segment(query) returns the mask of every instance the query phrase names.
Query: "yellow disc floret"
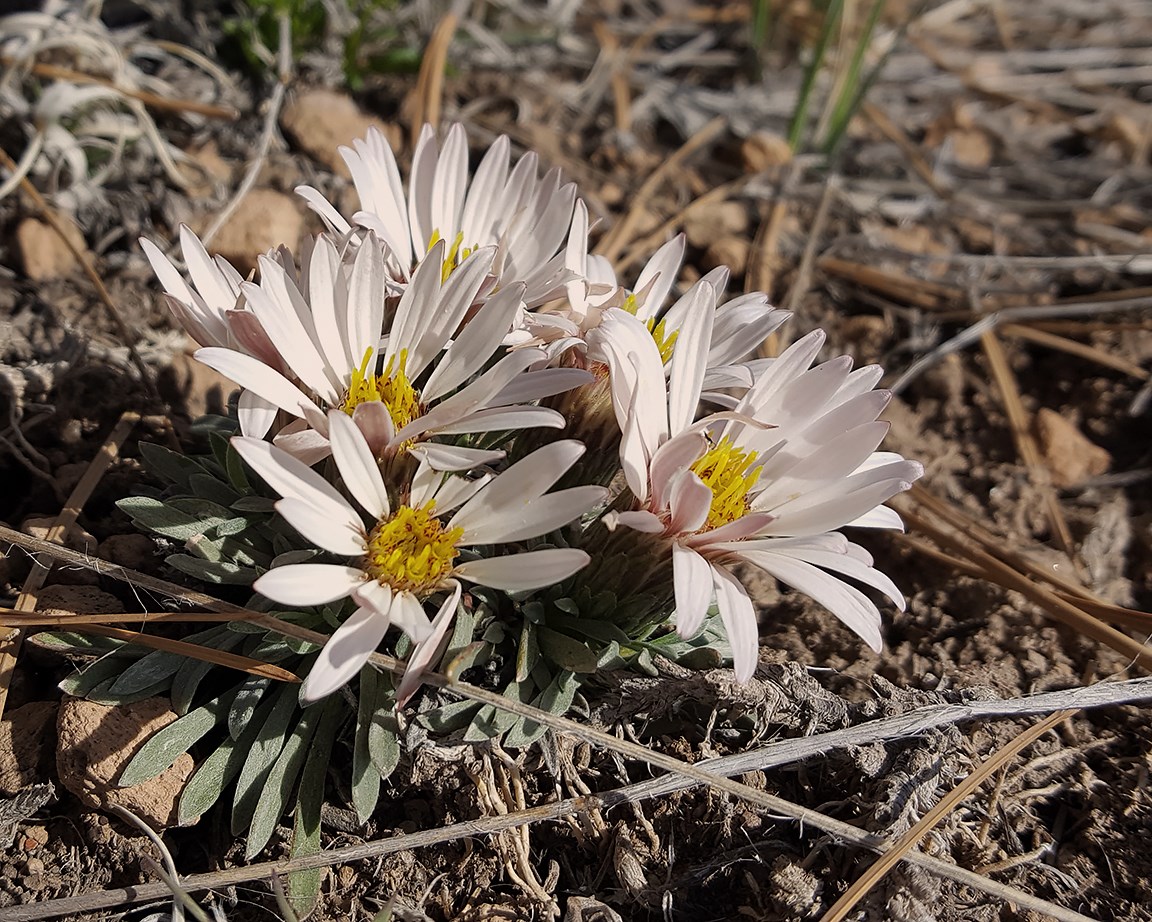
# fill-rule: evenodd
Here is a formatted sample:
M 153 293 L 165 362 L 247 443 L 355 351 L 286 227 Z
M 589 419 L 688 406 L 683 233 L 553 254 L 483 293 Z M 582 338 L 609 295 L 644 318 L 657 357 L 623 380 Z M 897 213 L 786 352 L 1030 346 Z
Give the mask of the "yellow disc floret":
M 458 232 L 454 239 L 445 256 L 441 271 L 441 283 L 446 283 L 452 272 L 474 252 L 478 247 L 463 247 L 463 232 Z M 428 246 L 429 252 L 442 238 L 438 229 L 431 234 Z
M 368 536 L 368 550 L 361 566 L 368 575 L 395 592 L 408 591 L 420 596 L 433 592 L 450 574 L 458 552 L 457 543 L 463 536 L 463 528 L 446 529 L 441 521 L 433 513 L 434 503 L 430 502 L 418 508 L 402 506 L 386 519 L 379 522 Z
M 725 437 L 691 466 L 691 470 L 700 478 L 713 494 L 704 530 L 711 530 L 732 523 L 750 512 L 748 494 L 756 483 L 763 465 L 753 466 L 758 456 L 753 452 L 740 450 L 731 439 Z
M 401 350 L 397 361 L 390 360 L 382 375 L 374 375 L 370 369 L 373 351 L 370 347 L 366 352 L 360 367 L 352 372 L 347 395 L 340 408 L 350 416 L 360 404 L 371 401 L 380 401 L 386 405 L 396 430 L 402 429 L 421 415 L 420 396 L 407 377 L 405 369 L 407 350 Z
M 668 332 L 665 320 L 652 317 L 644 323 L 652 336 L 658 348 L 662 361 L 666 364 L 671 358 L 680 331 Z M 636 316 L 640 305 L 634 292 L 626 296 L 620 306 L 620 309 Z

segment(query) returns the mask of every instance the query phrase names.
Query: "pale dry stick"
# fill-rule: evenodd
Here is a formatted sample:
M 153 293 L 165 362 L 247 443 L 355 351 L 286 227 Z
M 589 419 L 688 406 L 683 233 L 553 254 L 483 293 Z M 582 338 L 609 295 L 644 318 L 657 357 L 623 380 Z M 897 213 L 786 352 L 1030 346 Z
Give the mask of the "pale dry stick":
M 980 339 L 984 333 L 997 327 L 1005 322 L 1088 316 L 1119 311 L 1141 310 L 1152 307 L 1152 297 L 1139 298 L 1047 305 L 1008 307 L 986 315 L 914 362 L 899 377 L 888 389 L 897 395 L 923 373 L 947 356 L 963 349 Z
M 629 82 L 623 68 L 631 65 L 631 60 L 620 52 L 620 43 L 603 20 L 596 20 L 593 24 L 593 32 L 601 48 L 601 52 L 607 56 L 610 62 L 610 76 L 609 81 L 612 89 L 614 117 L 616 130 L 621 134 L 630 134 L 632 127 L 631 95 Z
M 416 146 L 424 125 L 429 124 L 436 128 L 440 121 L 445 67 L 449 50 L 459 22 L 459 16 L 453 9 L 444 14 L 438 22 L 426 46 L 412 98 L 413 109 L 410 134 L 412 146 Z
M 1010 323 L 999 326 L 999 332 L 1007 336 L 1024 339 L 1034 343 L 1079 357 L 1143 381 L 1149 380 L 1150 374 L 1148 370 L 1102 349 L 1064 337 L 1023 325 Z
M 772 207 L 767 220 L 761 223 L 752 246 L 753 255 L 749 262 L 745 285 L 746 292 L 762 291 L 771 299 L 777 271 L 779 241 L 784 221 L 788 211 L 792 193 L 801 173 L 800 161 L 794 157 L 785 173 L 778 196 Z M 764 358 L 773 357 L 781 352 L 782 335 L 774 330 L 757 349 L 759 356 Z
M 161 856 L 163 863 L 163 873 L 158 874 L 166 884 L 172 887 L 173 897 L 172 909 L 170 915 L 173 922 L 184 922 L 183 909 L 184 907 L 179 895 L 179 874 L 172 855 L 161 837 L 141 818 L 127 808 L 119 804 L 112 804 L 111 809 L 124 820 L 138 829 L 150 840 Z M 207 922 L 202 910 L 197 917 Z
M 1088 582 L 1088 574 L 1080 558 L 1060 503 L 1050 470 L 1044 461 L 1032 432 L 1031 420 L 1022 400 L 1015 375 L 1012 371 L 1001 343 L 994 331 L 986 331 L 981 338 L 981 343 L 1008 418 L 1010 430 L 1019 455 L 1025 466 L 1030 482 L 1040 491 L 1046 517 L 1059 546 L 1067 556 L 1081 582 Z
M 941 200 L 950 200 L 954 194 L 953 190 L 941 183 L 915 143 L 878 107 L 866 101 L 862 101 L 860 107 L 862 112 L 877 128 L 883 135 L 897 145 L 904 154 L 913 170 Z
M 51 543 L 63 541 L 69 532 L 75 525 L 84 506 L 110 466 L 114 463 L 125 440 L 140 419 L 139 413 L 124 412 L 73 489 L 45 539 Z M 0 642 L 0 716 L 3 716 L 8 691 L 22 644 L 23 634 L 19 628 L 4 632 Z M 15 611 L 28 614 L 36 609 L 38 591 L 43 587 L 51 566 L 35 559 L 32 568 L 24 582 L 15 604 Z
M 971 559 L 990 574 L 995 583 L 1007 589 L 1018 591 L 1052 617 L 1079 632 L 1109 646 L 1145 670 L 1152 670 L 1152 648 L 1100 621 L 1063 597 L 1056 594 L 1046 587 L 1033 582 L 1026 576 L 992 555 L 978 548 L 968 546 L 938 527 L 935 522 L 904 507 L 900 513 L 910 525 L 947 549 Z
M 869 867 L 845 892 L 821 918 L 818 922 L 841 922 L 870 890 L 897 864 L 902 856 L 915 848 L 930 831 L 993 774 L 1012 760 L 1024 749 L 1060 723 L 1076 714 L 1076 710 L 1063 710 L 1049 716 L 1012 740 L 983 762 L 962 781 L 937 802 L 923 817 L 895 841 L 892 848 Z
M 20 186 L 44 221 L 52 227 L 79 264 L 95 288 L 122 340 L 149 396 L 159 402 L 159 394 L 151 372 L 136 348 L 140 337 L 129 326 L 109 293 L 86 250 L 76 245 L 60 220 L 32 183 L 25 178 L 20 179 Z M 4 150 L 0 148 L 0 162 L 11 171 L 16 171 L 16 165 Z
M 727 118 L 718 116 L 701 128 L 655 170 L 641 186 L 633 199 L 629 209 L 620 220 L 600 241 L 595 250 L 611 262 L 618 258 L 630 240 L 644 208 L 664 180 L 687 159 L 716 138 L 727 126 Z
M 853 844 L 883 853 L 887 846 L 887 840 L 803 807 L 634 743 L 488 691 L 459 681 L 454 676 L 429 673 L 423 677 L 426 683 L 528 719 L 591 744 L 668 771 L 675 777 L 662 781 L 686 781 L 685 786 L 701 783 L 810 825 Z M 8 540 L 22 547 L 55 557 L 215 611 L 233 611 L 239 618 L 288 636 L 323 645 L 328 637 L 293 624 L 282 622 L 267 613 L 254 612 L 122 567 L 101 562 L 0 526 L 0 541 Z M 1035 908 L 1056 918 L 1082 921 L 1085 917 L 1019 891 L 995 883 L 949 863 L 913 851 L 903 859 L 947 877 L 1029 908 Z M 377 667 L 395 673 L 403 672 L 404 664 L 390 656 L 374 653 L 369 659 Z M 581 798 L 579 803 L 594 807 L 602 805 L 598 798 Z M 326 860 L 316 864 L 292 865 L 291 870 L 325 866 Z M 545 809 L 544 816 L 555 816 L 556 805 Z M 1108 686 L 1097 686 L 1083 691 L 1091 693 Z M 497 826 L 491 831 L 499 831 L 512 826 Z M 0 910 L 0 920 L 11 918 Z
M 786 310 L 794 312 L 799 308 L 801 301 L 810 289 L 813 267 L 816 257 L 816 250 L 823 235 L 834 194 L 841 188 L 838 174 L 834 172 L 827 177 L 815 217 L 808 233 L 808 238 L 797 271 L 796 278 L 781 306 Z
M 879 247 L 870 251 L 879 256 L 902 258 L 910 261 L 965 266 L 1048 269 L 1053 271 L 1096 268 L 1118 271 L 1126 270 L 1134 274 L 1146 274 L 1152 270 L 1152 256 L 1142 253 L 1118 255 L 1114 254 L 1105 254 L 1090 256 L 1036 256 L 984 254 L 915 253 L 892 247 Z M 1133 289 L 1098 294 L 1097 298 L 1102 299 L 1110 293 L 1122 297 L 1134 297 Z
M 201 241 L 206 247 L 238 208 L 245 197 L 252 189 L 267 158 L 277 131 L 277 126 L 289 84 L 292 79 L 291 21 L 287 14 L 281 14 L 277 19 L 279 35 L 277 81 L 268 102 L 264 122 L 256 151 L 249 163 L 244 176 L 227 203 L 200 237 Z

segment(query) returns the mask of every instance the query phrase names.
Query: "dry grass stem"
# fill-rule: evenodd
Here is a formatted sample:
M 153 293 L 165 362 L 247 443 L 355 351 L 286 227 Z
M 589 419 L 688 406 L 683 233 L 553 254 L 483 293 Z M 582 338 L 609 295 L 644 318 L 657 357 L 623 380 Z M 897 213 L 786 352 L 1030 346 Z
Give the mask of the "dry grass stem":
M 1060 723 L 1075 714 L 1075 710 L 1064 710 L 1049 716 L 1011 741 L 983 762 L 959 784 L 938 801 L 922 818 L 896 840 L 891 848 L 860 876 L 821 918 L 819 922 L 841 922 L 870 890 L 898 863 L 901 857 L 917 846 L 927 833 L 969 796 L 987 779 L 1004 767 L 1024 749 Z
M 61 542 L 75 525 L 84 506 L 110 466 L 114 463 L 125 440 L 140 419 L 140 414 L 128 412 L 122 415 L 72 491 L 47 536 L 49 542 Z M 21 646 L 23 633 L 13 625 L 6 625 L 12 628 L 0 640 L 0 716 L 3 715 L 9 689 Z M 37 593 L 43 587 L 52 565 L 36 559 L 16 600 L 15 611 L 21 613 L 34 612 L 37 602 Z
M 410 98 L 411 116 L 410 140 L 414 149 L 425 123 L 437 128 L 440 122 L 443 93 L 444 76 L 448 53 L 459 23 L 459 17 L 451 11 L 444 14 L 438 22 L 428 42 L 423 55 L 416 85 Z
M 1033 485 L 1040 491 L 1045 509 L 1045 514 L 1054 537 L 1082 579 L 1087 576 L 1078 555 L 1049 470 L 1042 457 L 1032 432 L 1031 421 L 1022 400 L 1017 382 L 998 337 L 991 330 L 981 336 L 981 342 L 1010 424 L 1013 439 Z

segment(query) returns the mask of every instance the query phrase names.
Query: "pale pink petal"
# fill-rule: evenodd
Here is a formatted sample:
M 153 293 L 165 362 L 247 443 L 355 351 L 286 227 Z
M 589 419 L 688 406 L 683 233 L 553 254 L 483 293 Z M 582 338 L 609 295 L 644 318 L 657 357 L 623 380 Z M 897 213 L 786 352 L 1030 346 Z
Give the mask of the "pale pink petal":
M 470 471 L 480 466 L 491 464 L 504 458 L 507 452 L 501 450 L 488 450 L 426 442 L 412 448 L 411 453 L 427 461 L 428 465 L 437 471 L 448 472 Z
M 561 582 L 586 565 L 590 559 L 589 554 L 577 549 L 563 548 L 533 551 L 501 557 L 481 559 L 467 562 L 456 567 L 454 573 L 460 578 L 493 588 L 511 592 L 534 590 Z
M 302 416 L 301 403 L 311 403 L 311 399 L 283 376 L 256 359 L 232 350 L 216 347 L 206 347 L 196 351 L 193 357 L 198 361 L 212 368 L 276 406 L 294 416 Z
M 333 553 L 349 556 L 362 555 L 365 551 L 365 534 L 363 526 L 357 518 L 355 524 L 345 518 L 333 518 L 329 510 L 298 499 L 286 498 L 278 501 L 275 505 L 277 512 L 302 535 L 318 546 Z
M 891 529 L 903 532 L 904 528 L 903 522 L 898 513 L 887 507 L 881 505 L 846 523 L 844 527 L 861 527 Z
M 651 458 L 649 474 L 653 493 L 652 500 L 654 508 L 661 509 L 667 508 L 670 489 L 682 472 L 686 470 L 708 451 L 708 442 L 703 432 L 698 429 L 693 429 L 673 437 L 659 447 Z
M 685 250 L 685 235 L 679 234 L 658 249 L 643 269 L 635 285 L 635 292 L 644 292 L 644 303 L 636 313 L 640 319 L 646 321 L 656 315 L 665 302 L 676 280 Z
M 566 425 L 565 417 L 557 411 L 544 407 L 516 406 L 484 409 L 469 413 L 454 421 L 440 426 L 421 428 L 421 420 L 417 420 L 395 437 L 394 442 L 399 442 L 417 435 L 456 435 L 540 427 L 561 429 Z
M 475 373 L 495 355 L 500 344 L 511 328 L 518 311 L 523 307 L 523 283 L 516 283 L 507 287 L 488 300 L 477 314 L 467 324 L 437 364 L 422 391 L 423 400 L 430 402 L 456 389 Z
M 594 376 L 589 372 L 575 368 L 547 368 L 523 372 L 507 386 L 488 401 L 488 406 L 505 406 L 530 402 L 569 391 L 594 381 Z
M 493 544 L 514 542 L 546 534 L 574 520 L 606 500 L 608 493 L 607 488 L 587 485 L 556 492 L 519 504 L 509 504 L 495 510 L 488 517 L 466 529 L 461 543 L 469 544 Z
M 636 510 L 638 511 L 610 512 L 603 516 L 602 521 L 611 531 L 620 525 L 641 532 L 651 534 L 658 534 L 664 531 L 664 524 L 658 516 L 646 510 Z
M 495 252 L 494 248 L 488 247 L 474 251 L 453 271 L 434 302 L 419 305 L 416 315 L 419 322 L 412 330 L 407 345 L 409 349 L 408 366 L 410 377 L 417 378 L 441 352 L 459 329 L 472 305 L 479 299 L 481 289 L 490 273 Z M 483 359 L 492 355 L 490 350 L 486 357 L 463 356 L 470 364 L 468 377 L 481 366 Z M 480 331 L 481 337 L 492 338 L 486 330 L 493 321 L 490 315 L 483 320 L 484 329 Z M 508 316 L 508 325 L 503 327 L 493 345 L 509 331 L 512 317 Z M 512 306 L 513 315 L 520 304 L 518 299 Z M 479 319 L 478 315 L 469 322 L 469 327 Z
M 332 455 L 331 443 L 325 435 L 308 426 L 304 420 L 294 420 L 279 431 L 273 439 L 273 444 L 297 460 L 309 467 Z
M 759 637 L 755 609 L 743 586 L 724 567 L 712 566 L 712 574 L 718 608 L 732 651 L 735 678 L 739 681 L 748 681 L 754 673 L 758 663 Z
M 702 528 L 707 519 L 713 498 L 713 493 L 693 471 L 687 469 L 675 481 L 670 492 L 669 503 L 670 519 L 668 528 L 671 534 L 690 534 Z
M 390 607 L 363 606 L 357 609 L 333 634 L 323 646 L 304 683 L 301 693 L 301 701 L 310 702 L 323 698 L 347 684 L 360 670 L 380 644 L 390 624 Z
M 385 301 L 385 268 L 380 245 L 374 236 L 370 234 L 357 251 L 348 284 L 347 311 L 345 334 L 347 338 L 349 369 L 360 367 L 369 349 L 375 353 L 378 349 L 383 332 L 383 321 Z
M 700 394 L 708 361 L 708 353 L 715 310 L 715 290 L 704 280 L 700 280 L 682 300 L 685 305 L 683 323 L 679 328 L 670 365 L 668 384 L 668 409 L 669 431 L 673 436 L 688 428 L 694 421 L 699 408 Z
M 396 692 L 396 709 L 404 706 L 422 683 L 421 677 L 428 673 L 430 664 L 441 657 L 444 644 L 448 636 L 448 630 L 454 620 L 462 593 L 461 584 L 452 580 L 452 591 L 442 604 L 431 624 L 431 632 L 424 641 L 416 645 Z
M 585 452 L 584 445 L 576 440 L 561 440 L 539 449 L 512 465 L 458 511 L 452 520 L 452 527 L 464 527 L 466 535 L 484 529 L 492 517 L 528 504 L 542 495 L 556 483 Z
M 329 228 L 339 236 L 348 233 L 351 228 L 349 224 L 318 190 L 308 185 L 300 185 L 293 190 L 302 197 L 311 209 L 317 213 Z
M 275 421 L 278 411 L 276 406 L 265 400 L 252 391 L 242 389 L 237 403 L 237 414 L 242 434 L 261 439 L 267 434 Z
M 392 418 L 385 404 L 380 401 L 366 401 L 357 405 L 353 410 L 352 419 L 362 433 L 373 456 L 379 458 L 383 456 L 389 443 L 396 434 Z
M 322 514 L 342 522 L 350 527 L 360 527 L 361 523 L 358 515 L 353 508 L 336 489 L 315 471 L 278 448 L 261 440 L 244 437 L 234 437 L 230 442 L 248 465 L 275 490 L 283 497 L 295 499 L 314 507 Z
M 285 605 L 302 606 L 322 605 L 349 596 L 365 579 L 363 572 L 357 568 L 333 565 L 304 563 L 288 565 L 272 569 L 258 578 L 253 585 L 253 589 L 275 602 Z
M 402 630 L 416 643 L 422 643 L 430 636 L 432 628 L 422 603 L 415 595 L 406 591 L 402 591 L 395 594 L 393 601 L 392 614 L 392 621 L 394 625 Z
M 775 554 L 757 551 L 740 551 L 738 556 L 766 571 L 780 581 L 807 595 L 826 608 L 858 635 L 877 653 L 882 649 L 881 616 L 874 603 L 854 587 L 806 562 Z
M 346 488 L 367 512 L 378 520 L 388 517 L 390 511 L 389 498 L 376 461 L 357 425 L 347 414 L 340 410 L 331 410 L 328 415 L 329 433 L 334 458 Z
M 750 513 L 734 521 L 711 531 L 689 537 L 684 541 L 688 546 L 701 548 L 706 547 L 711 547 L 721 542 L 734 542 L 760 534 L 774 521 L 774 516 L 767 513 Z
M 695 551 L 673 543 L 672 550 L 673 576 L 676 604 L 673 620 L 681 637 L 690 638 L 698 632 L 706 617 L 713 593 L 712 569 L 706 560 Z

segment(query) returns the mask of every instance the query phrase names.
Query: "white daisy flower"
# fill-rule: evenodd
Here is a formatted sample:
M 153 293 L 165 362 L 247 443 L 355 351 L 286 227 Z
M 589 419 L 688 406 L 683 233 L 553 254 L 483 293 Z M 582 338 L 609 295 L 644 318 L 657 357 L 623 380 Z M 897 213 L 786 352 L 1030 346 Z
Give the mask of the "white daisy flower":
M 688 292 L 668 305 L 685 254 L 685 238 L 681 233 L 662 246 L 644 266 L 631 289 L 619 283 L 610 263 L 602 257 L 571 248 L 567 255 L 569 267 L 579 278 L 567 285 L 567 303 L 558 309 L 531 313 L 524 316 L 525 344 L 543 346 L 552 357 L 573 348 L 584 352 L 589 332 L 598 327 L 604 311 L 617 307 L 634 315 L 645 324 L 660 350 L 667 373 L 673 347 L 690 314 L 703 310 L 714 313 L 708 346 L 706 387 L 750 386 L 753 378 L 747 369 L 732 364 L 748 355 L 791 315 L 771 306 L 765 293 L 756 291 L 724 301 L 730 273 L 726 267 L 718 267 L 701 278 Z M 587 212 L 583 202 L 576 203 L 576 223 L 587 227 Z M 603 361 L 593 349 L 588 358 Z
M 460 124 L 451 126 L 440 149 L 431 126 L 425 125 L 415 149 L 409 186 L 406 196 L 395 157 L 383 134 L 371 127 L 367 137 L 339 150 L 351 173 L 362 206 L 349 223 L 314 187 L 303 185 L 295 189 L 337 235 L 348 235 L 355 225 L 373 231 L 388 248 L 389 285 L 400 288 L 409 282 L 413 269 L 439 240 L 447 243 L 443 258 L 447 271 L 480 247 L 496 247 L 490 269 L 495 290 L 517 282 L 524 283 L 523 299 L 529 308 L 560 296 L 573 275 L 566 267 L 565 242 L 587 249 L 586 221 L 582 239 L 574 239 L 573 204 L 576 199 L 575 183 L 562 183 L 558 169 L 538 179 L 538 156 L 531 151 L 510 167 L 510 140 L 504 135 L 496 139 L 481 161 L 473 178 L 469 181 L 467 135 Z
M 347 490 L 372 520 L 366 525 L 361 515 L 323 476 L 264 440 L 237 436 L 231 441 L 244 460 L 282 497 L 275 508 L 303 536 L 331 554 L 352 558 L 347 564 L 304 563 L 274 568 L 256 580 L 253 588 L 278 604 L 298 606 L 322 605 L 350 596 L 359 606 L 326 643 L 302 690 L 302 699 L 313 702 L 346 684 L 359 671 L 393 623 L 419 644 L 436 646 L 461 598 L 459 579 L 511 592 L 539 589 L 567 578 L 586 564 L 589 556 L 581 550 L 561 548 L 465 559 L 464 548 L 523 541 L 562 527 L 605 500 L 605 489 L 585 486 L 547 493 L 584 451 L 582 444 L 571 440 L 555 442 L 516 463 L 497 476 L 471 480 L 438 472 L 423 462 L 403 497 L 390 497 L 374 457 L 361 432 L 344 412 L 331 410 L 328 417 L 334 460 Z M 445 590 L 450 593 L 440 606 L 435 632 L 423 608 L 429 597 Z M 417 673 L 432 655 L 426 646 L 410 670 Z M 415 675 L 402 691 L 412 689 Z
M 197 236 L 186 225 L 180 225 L 180 246 L 189 281 L 151 240 L 140 238 L 139 242 L 157 278 L 165 290 L 166 301 L 173 315 L 184 330 L 199 346 L 231 349 L 253 356 L 282 374 L 291 373 L 282 357 L 252 312 L 246 309 L 241 289 L 244 277 L 221 256 L 211 257 Z M 277 412 L 274 406 L 253 392 L 241 392 L 239 414 L 253 426 L 263 425 L 266 432 Z M 268 255 L 267 259 L 277 259 L 283 264 L 292 262 L 285 252 L 278 251 Z
M 772 362 L 733 410 L 695 421 L 706 366 L 709 313 L 701 314 L 682 328 L 667 387 L 660 372 L 663 360 L 644 324 L 626 312 L 609 309 L 594 337 L 612 364 L 613 404 L 622 430 L 621 465 L 635 502 L 632 509 L 612 515 L 611 523 L 636 530 L 670 547 L 676 604 L 675 625 L 684 637 L 698 632 L 713 596 L 732 645 L 736 678 L 749 679 L 757 666 L 757 621 L 753 603 L 732 571 L 733 564 L 750 563 L 820 602 L 875 649 L 881 649 L 880 614 L 874 603 L 837 573 L 882 591 L 902 610 L 904 599 L 889 577 L 874 568 L 867 552 L 835 531 L 845 525 L 901 529 L 900 517 L 882 504 L 922 475 L 922 466 L 897 454 L 876 451 L 889 426 L 877 419 L 891 395 L 874 389 L 882 373 L 876 365 L 852 371 L 848 356 L 811 366 L 825 336 L 818 330 L 798 341 Z
M 523 304 L 523 282 L 507 286 L 472 312 L 496 254 L 493 247 L 477 250 L 447 276 L 442 272 L 443 240 L 416 269 L 385 329 L 386 313 L 384 254 L 372 234 L 359 246 L 349 267 L 328 235 L 317 237 L 299 280 L 279 260 L 260 258 L 260 283 L 240 282 L 247 307 L 284 362 L 281 369 L 254 354 L 213 345 L 199 350 L 195 357 L 298 421 L 277 434 L 277 444 L 311 464 L 330 452 L 326 409 L 339 408 L 351 416 L 364 432 L 377 458 L 394 454 L 413 441 L 431 437 L 540 426 L 561 428 L 565 421 L 557 411 L 525 404 L 581 384 L 588 376 L 571 369 L 528 370 L 543 363 L 543 353 L 507 354 L 469 383 L 492 360 Z M 502 454 L 438 445 L 439 461 L 460 470 L 498 458 Z M 243 434 L 263 437 L 273 424 L 271 418 L 239 414 Z

